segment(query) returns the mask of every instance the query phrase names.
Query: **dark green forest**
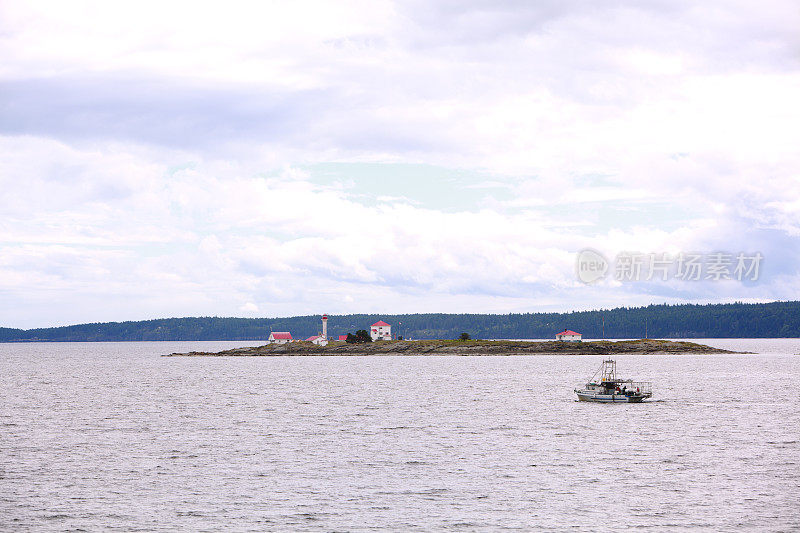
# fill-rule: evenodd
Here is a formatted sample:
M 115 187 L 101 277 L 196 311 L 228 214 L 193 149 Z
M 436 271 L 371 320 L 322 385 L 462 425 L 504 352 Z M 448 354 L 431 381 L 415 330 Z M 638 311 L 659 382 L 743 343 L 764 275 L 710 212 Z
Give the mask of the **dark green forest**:
M 356 332 L 381 319 L 391 323 L 394 334 L 413 339 L 455 339 L 464 331 L 473 338 L 490 339 L 552 339 L 556 333 L 564 329 L 571 329 L 583 334 L 585 338 L 663 338 L 800 337 L 800 301 L 757 304 L 659 305 L 564 313 L 532 313 L 497 315 L 475 314 L 329 315 L 328 332 L 331 337 Z M 0 328 L 0 342 L 49 341 L 149 341 L 202 340 L 259 340 L 268 338 L 270 331 L 290 331 L 295 339 L 303 339 L 321 332 L 320 315 L 282 318 L 254 318 L 191 317 L 122 322 L 96 323 L 50 328 L 28 329 Z

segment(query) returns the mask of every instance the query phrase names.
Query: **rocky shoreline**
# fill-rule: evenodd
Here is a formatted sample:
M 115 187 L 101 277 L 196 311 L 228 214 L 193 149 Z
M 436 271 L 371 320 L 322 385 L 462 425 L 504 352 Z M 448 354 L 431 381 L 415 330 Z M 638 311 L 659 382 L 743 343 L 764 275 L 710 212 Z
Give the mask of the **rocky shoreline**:
M 410 341 L 382 341 L 364 344 L 349 344 L 342 342 L 332 342 L 325 346 L 318 346 L 309 342 L 296 342 L 285 344 L 269 344 L 261 346 L 231 349 L 218 352 L 194 352 L 169 354 L 165 357 L 180 356 L 339 356 L 394 355 L 422 356 L 427 355 L 458 355 L 462 356 L 550 354 L 581 355 L 654 354 L 722 354 L 745 353 L 721 349 L 686 341 L 672 341 L 649 339 L 638 340 L 577 342 L 541 341 L 432 340 Z

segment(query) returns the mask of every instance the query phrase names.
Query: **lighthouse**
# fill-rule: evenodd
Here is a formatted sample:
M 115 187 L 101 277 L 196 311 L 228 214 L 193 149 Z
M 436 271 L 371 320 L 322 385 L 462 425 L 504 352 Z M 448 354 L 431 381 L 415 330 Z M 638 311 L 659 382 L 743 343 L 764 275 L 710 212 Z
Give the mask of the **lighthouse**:
M 322 317 L 322 337 L 324 341 L 328 341 L 327 330 L 327 324 L 328 318 L 327 314 L 323 314 Z

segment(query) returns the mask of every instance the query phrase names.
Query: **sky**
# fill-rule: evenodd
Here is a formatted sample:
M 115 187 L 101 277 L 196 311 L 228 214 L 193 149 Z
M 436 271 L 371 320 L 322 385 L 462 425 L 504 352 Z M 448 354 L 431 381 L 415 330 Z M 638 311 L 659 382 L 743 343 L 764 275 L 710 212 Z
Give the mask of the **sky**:
M 275 317 L 312 314 L 457 312 L 488 313 L 563 311 L 667 303 L 755 302 L 799 299 L 800 275 L 800 7 L 795 1 L 543 1 L 187 2 L 90 2 L 0 1 L 0 327 L 35 327 L 181 316 Z M 588 248 L 607 261 L 607 275 L 589 284 L 578 275 L 580 253 Z M 646 272 L 653 256 L 672 263 L 668 276 L 633 275 L 620 266 L 626 257 L 636 257 Z M 695 254 L 706 267 L 699 279 L 681 277 L 679 259 Z M 735 276 L 738 254 L 758 264 L 758 273 Z M 726 276 L 711 275 L 715 254 L 723 254 Z

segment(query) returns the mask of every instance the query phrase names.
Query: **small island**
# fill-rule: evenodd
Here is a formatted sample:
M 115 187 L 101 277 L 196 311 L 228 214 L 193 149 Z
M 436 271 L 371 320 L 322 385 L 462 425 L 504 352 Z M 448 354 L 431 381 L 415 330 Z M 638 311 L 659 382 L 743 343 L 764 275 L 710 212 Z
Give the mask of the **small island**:
M 745 353 L 716 348 L 701 344 L 685 341 L 674 341 L 651 339 L 637 340 L 574 342 L 550 341 L 472 340 L 396 340 L 361 343 L 331 342 L 324 346 L 305 341 L 230 349 L 218 352 L 194 352 L 169 354 L 164 356 L 348 356 L 393 355 L 423 356 L 428 355 L 449 355 L 470 356 L 552 354 L 578 355 L 657 354 L 722 354 Z

